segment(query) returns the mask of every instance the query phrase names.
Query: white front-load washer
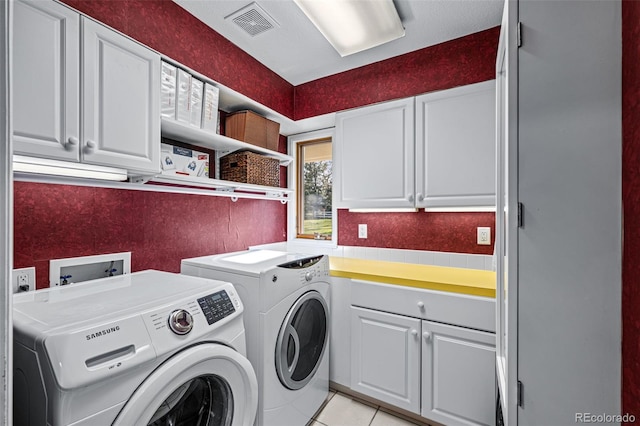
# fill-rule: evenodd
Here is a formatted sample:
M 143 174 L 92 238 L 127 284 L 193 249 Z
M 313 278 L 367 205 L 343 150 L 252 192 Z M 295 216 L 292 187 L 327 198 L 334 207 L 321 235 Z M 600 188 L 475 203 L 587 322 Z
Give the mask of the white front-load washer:
M 246 357 L 246 342 L 242 316 L 244 308 L 234 287 L 229 283 L 157 271 L 144 271 L 125 275 L 15 295 L 13 300 L 14 334 L 14 425 L 45 426 L 149 425 L 248 426 L 253 425 L 257 408 L 257 380 L 253 369 Z
M 329 264 L 327 256 L 312 256 L 267 250 L 255 250 L 182 260 L 181 271 L 185 274 L 232 282 L 245 306 L 244 320 L 247 337 L 247 355 L 258 376 L 259 396 L 257 424 L 261 426 L 303 426 L 309 422 L 327 398 L 329 377 Z

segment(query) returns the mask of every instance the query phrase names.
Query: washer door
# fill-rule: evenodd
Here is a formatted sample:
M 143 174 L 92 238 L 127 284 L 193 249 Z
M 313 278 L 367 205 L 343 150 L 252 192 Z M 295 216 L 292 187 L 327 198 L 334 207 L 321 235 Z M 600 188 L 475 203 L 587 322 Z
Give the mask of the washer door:
M 328 310 L 325 300 L 318 291 L 309 291 L 298 298 L 287 314 L 279 332 L 276 344 L 275 360 L 278 377 L 283 385 L 292 390 L 296 390 L 305 386 L 313 377 L 319 366 L 328 341 Z
M 181 426 L 249 426 L 253 425 L 257 408 L 257 382 L 255 374 L 248 360 L 240 354 L 229 347 L 217 344 L 209 343 L 194 346 L 176 354 L 155 370 L 137 389 L 118 415 L 113 425 L 118 426 L 144 425 L 153 426 L 168 425 Z

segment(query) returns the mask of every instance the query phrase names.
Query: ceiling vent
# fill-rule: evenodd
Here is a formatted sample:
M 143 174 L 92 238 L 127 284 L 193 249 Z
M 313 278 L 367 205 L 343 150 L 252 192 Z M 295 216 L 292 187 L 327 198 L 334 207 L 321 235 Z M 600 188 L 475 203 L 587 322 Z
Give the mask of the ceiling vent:
M 254 2 L 225 17 L 225 20 L 230 19 L 252 37 L 279 26 L 277 22 L 261 7 L 256 3 Z

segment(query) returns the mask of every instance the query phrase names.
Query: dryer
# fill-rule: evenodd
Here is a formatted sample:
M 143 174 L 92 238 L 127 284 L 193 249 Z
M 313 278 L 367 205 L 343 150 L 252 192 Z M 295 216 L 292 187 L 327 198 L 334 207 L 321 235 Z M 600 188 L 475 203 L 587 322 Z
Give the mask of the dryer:
M 329 369 L 329 264 L 327 256 L 313 256 L 268 250 L 254 250 L 182 260 L 181 271 L 185 274 L 228 281 L 233 283 L 245 307 L 244 319 L 247 336 L 247 355 L 258 376 L 259 396 L 257 424 L 263 426 L 305 426 L 322 406 L 328 395 Z
M 253 424 L 257 407 L 257 381 L 254 371 L 246 357 L 246 342 L 242 316 L 244 308 L 233 286 L 228 283 L 157 271 L 146 271 L 15 295 L 13 302 L 14 326 L 14 424 L 35 426 L 156 425 L 164 424 L 209 426 L 218 425 L 249 426 Z

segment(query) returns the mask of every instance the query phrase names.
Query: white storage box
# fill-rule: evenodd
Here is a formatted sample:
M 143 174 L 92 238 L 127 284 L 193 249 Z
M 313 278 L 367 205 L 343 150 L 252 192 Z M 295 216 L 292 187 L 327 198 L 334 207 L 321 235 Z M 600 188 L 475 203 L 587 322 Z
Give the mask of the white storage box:
M 194 127 L 201 128 L 202 124 L 203 96 L 204 83 L 196 78 L 192 77 L 191 80 L 191 109 L 190 120 L 189 124 Z
M 162 174 L 189 176 L 205 177 L 209 177 L 209 154 L 189 149 L 162 143 L 161 146 L 161 152 Z
M 209 83 L 205 83 L 204 88 L 203 117 L 202 115 L 202 128 L 215 133 L 219 133 L 218 121 L 219 117 L 218 111 L 219 97 L 219 89 Z
M 199 128 L 201 127 L 202 107 L 203 83 L 184 70 L 178 69 L 177 100 L 177 112 L 176 117 L 177 121 Z
M 161 81 L 161 116 L 174 119 L 176 118 L 176 86 L 177 70 L 175 66 L 162 62 Z

